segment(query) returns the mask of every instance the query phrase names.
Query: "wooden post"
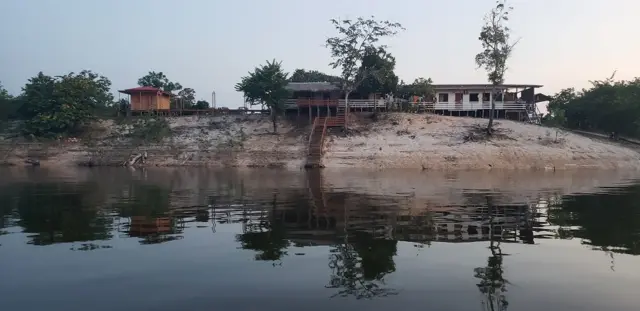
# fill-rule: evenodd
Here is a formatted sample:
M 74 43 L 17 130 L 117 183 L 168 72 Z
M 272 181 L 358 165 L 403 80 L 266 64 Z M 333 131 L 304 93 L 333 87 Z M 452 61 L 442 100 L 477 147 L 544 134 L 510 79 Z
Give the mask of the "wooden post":
M 312 123 L 312 116 L 311 105 L 310 107 L 309 102 L 307 102 L 307 104 L 309 115 L 309 122 Z

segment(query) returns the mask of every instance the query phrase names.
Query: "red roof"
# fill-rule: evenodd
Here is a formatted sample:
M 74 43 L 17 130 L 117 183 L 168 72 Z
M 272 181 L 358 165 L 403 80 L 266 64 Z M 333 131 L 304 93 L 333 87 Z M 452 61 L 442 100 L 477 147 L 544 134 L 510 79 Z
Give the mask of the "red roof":
M 129 95 L 133 94 L 142 93 L 162 93 L 163 95 L 172 96 L 172 94 L 168 92 L 166 92 L 158 88 L 147 86 L 142 86 L 140 87 L 132 88 L 123 90 L 119 90 L 120 93 L 129 94 Z

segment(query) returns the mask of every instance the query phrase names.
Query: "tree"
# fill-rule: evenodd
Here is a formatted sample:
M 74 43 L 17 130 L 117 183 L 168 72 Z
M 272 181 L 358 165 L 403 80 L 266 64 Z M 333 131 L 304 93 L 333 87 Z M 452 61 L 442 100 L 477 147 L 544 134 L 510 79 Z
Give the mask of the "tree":
M 565 126 L 567 122 L 565 114 L 566 107 L 571 101 L 575 100 L 577 94 L 573 88 L 568 88 L 562 90 L 558 93 L 552 97 L 547 106 L 548 114 L 542 119 L 546 124 L 553 125 Z
M 22 101 L 20 97 L 14 97 L 8 93 L 8 91 L 3 87 L 0 82 L 0 122 L 7 120 L 14 119 L 18 117 L 17 113 L 20 107 Z
M 357 81 L 362 81 L 356 88 L 356 92 L 362 95 L 366 94 L 377 93 L 387 94 L 395 92 L 397 88 L 399 78 L 394 74 L 395 62 L 395 58 L 383 49 L 371 50 L 366 51 L 362 63 L 360 70 L 356 78 Z
M 148 86 L 158 88 L 170 93 L 174 91 L 178 91 L 182 89 L 182 85 L 176 82 L 172 82 L 167 78 L 163 72 L 158 72 L 150 71 L 147 75 L 142 77 L 138 81 L 139 86 Z
M 488 81 L 492 83 L 492 90 L 490 116 L 489 122 L 487 128 L 487 134 L 491 136 L 494 116 L 496 91 L 499 86 L 504 83 L 504 76 L 507 69 L 507 61 L 511 55 L 513 49 L 517 42 L 510 42 L 510 29 L 505 25 L 509 19 L 508 15 L 512 11 L 513 7 L 506 7 L 506 0 L 498 0 L 496 6 L 484 17 L 484 23 L 479 36 L 483 50 L 475 56 L 475 62 L 479 68 L 484 68 L 488 75 Z
M 12 97 L 8 92 L 3 86 L 1 82 L 0 83 L 0 100 L 2 100 L 11 99 Z
M 325 82 L 338 83 L 341 81 L 341 77 L 333 76 L 315 70 L 311 70 L 307 71 L 303 69 L 296 69 L 289 79 L 290 82 Z
M 179 107 L 182 108 L 192 108 L 195 104 L 195 90 L 191 88 L 184 88 L 178 92 L 178 96 L 176 99 L 180 101 L 180 103 Z
M 242 77 L 241 82 L 237 83 L 235 87 L 236 91 L 243 92 L 247 103 L 251 105 L 266 105 L 271 111 L 274 134 L 277 133 L 277 115 L 284 111 L 284 105 L 290 94 L 286 88 L 288 81 L 288 73 L 285 73 L 281 67 L 281 62 L 272 61 L 267 61 L 267 64 L 255 68 L 253 72 L 249 72 L 248 76 Z
M 77 74 L 71 73 L 62 76 L 52 77 L 44 75 L 41 71 L 37 76 L 30 79 L 23 89 L 22 104 L 19 113 L 26 120 L 24 126 L 24 133 L 28 135 L 50 137 L 75 133 L 84 125 L 94 119 L 96 109 L 108 107 L 113 104 L 113 96 L 110 92 L 111 80 L 92 72 L 86 70 Z
M 377 21 L 373 19 L 363 19 L 361 17 L 355 20 L 341 20 L 331 19 L 332 24 L 338 32 L 338 36 L 328 38 L 325 45 L 330 48 L 333 61 L 329 64 L 334 68 L 341 68 L 341 86 L 345 94 L 345 107 L 348 112 L 348 99 L 350 94 L 372 73 L 375 77 L 376 69 L 363 66 L 363 62 L 366 56 L 372 51 L 376 51 L 380 54 L 386 50 L 387 46 L 378 42 L 383 38 L 395 36 L 400 30 L 404 30 L 401 24 L 388 21 Z
M 195 109 L 199 109 L 201 110 L 210 108 L 210 103 L 204 100 L 199 100 L 195 103 L 194 108 Z

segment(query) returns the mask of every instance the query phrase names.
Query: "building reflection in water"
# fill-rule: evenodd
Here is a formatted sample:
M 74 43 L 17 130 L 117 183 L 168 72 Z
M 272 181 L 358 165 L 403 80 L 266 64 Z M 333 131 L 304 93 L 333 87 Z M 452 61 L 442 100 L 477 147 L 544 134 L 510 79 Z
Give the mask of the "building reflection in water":
M 503 294 L 507 283 L 503 278 L 501 242 L 519 242 L 533 244 L 537 211 L 528 204 L 495 206 L 486 195 L 471 197 L 464 206 L 434 206 L 421 203 L 411 196 L 386 197 L 349 192 L 329 191 L 322 186 L 322 177 L 319 172 L 308 172 L 308 189 L 284 194 L 272 193 L 270 197 L 254 198 L 239 204 L 239 200 L 220 196 L 210 198 L 211 208 L 209 212 L 215 223 L 242 223 L 243 230 L 236 238 L 243 248 L 255 251 L 255 260 L 272 261 L 278 265 L 290 246 L 302 247 L 323 245 L 330 246 L 329 267 L 332 272 L 327 287 L 337 289 L 335 296 L 353 296 L 357 298 L 370 298 L 397 294 L 396 290 L 387 286 L 384 278 L 395 271 L 394 257 L 397 252 L 397 241 L 407 241 L 422 245 L 429 245 L 432 241 L 453 242 L 489 241 L 491 254 L 486 267 L 477 268 L 473 275 L 480 279 L 478 286 L 481 292 L 506 307 L 506 299 Z
M 398 292 L 385 281 L 396 269 L 394 258 L 397 254 L 399 240 L 424 246 L 436 241 L 454 243 L 483 241 L 489 244 L 486 260 L 470 273 L 483 297 L 483 305 L 488 310 L 505 310 L 508 306 L 506 294 L 508 283 L 504 268 L 502 246 L 506 243 L 534 244 L 535 240 L 551 238 L 578 238 L 588 247 L 609 253 L 614 270 L 614 253 L 640 254 L 640 245 L 637 238 L 640 228 L 639 186 L 629 186 L 613 194 L 591 194 L 559 199 L 543 197 L 541 201 L 528 204 L 500 204 L 500 193 L 462 193 L 464 200 L 455 205 L 435 204 L 427 198 L 416 198 L 412 194 L 382 195 L 359 193 L 352 189 L 333 189 L 325 186 L 320 171 L 307 171 L 307 186 L 284 188 L 254 188 L 247 191 L 241 179 L 239 183 L 225 175 L 210 189 L 179 191 L 166 184 L 162 186 L 130 179 L 125 183 L 54 183 L 50 182 L 14 184 L 0 189 L 0 199 L 7 204 L 0 205 L 0 235 L 19 228 L 25 235 L 25 241 L 35 246 L 71 242 L 73 250 L 93 250 L 107 247 L 114 234 L 139 239 L 141 244 L 157 244 L 183 238 L 185 228 L 210 226 L 214 234 L 219 224 L 238 224 L 241 229 L 234 239 L 242 248 L 253 251 L 254 259 L 280 265 L 291 247 L 327 246 L 331 249 L 327 260 L 331 273 L 325 287 L 335 289 L 335 295 L 368 298 L 392 295 Z

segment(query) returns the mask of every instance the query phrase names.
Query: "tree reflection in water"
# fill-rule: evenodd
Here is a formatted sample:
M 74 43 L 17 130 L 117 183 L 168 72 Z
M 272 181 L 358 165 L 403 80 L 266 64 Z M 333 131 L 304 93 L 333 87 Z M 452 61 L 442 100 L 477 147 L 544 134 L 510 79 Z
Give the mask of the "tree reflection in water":
M 284 225 L 276 219 L 277 199 L 277 194 L 274 194 L 271 204 L 271 214 L 266 211 L 262 210 L 258 219 L 257 223 L 248 223 L 252 219 L 245 219 L 244 233 L 236 235 L 236 240 L 241 244 L 241 248 L 256 251 L 255 259 L 261 261 L 280 261 L 283 256 L 287 255 L 286 249 L 291 245 L 286 236 L 286 231 Z
M 93 184 L 41 183 L 25 183 L 15 190 L 19 193 L 14 207 L 19 218 L 17 223 L 22 227 L 24 232 L 29 234 L 30 244 L 39 245 L 45 245 L 68 242 L 84 242 L 100 240 L 107 240 L 112 239 L 113 219 L 98 206 L 102 201 L 101 194 Z
M 348 233 L 344 236 L 344 242 L 336 245 L 331 251 L 329 266 L 332 271 L 329 288 L 335 288 L 340 290 L 333 297 L 342 297 L 353 296 L 358 299 L 380 297 L 398 294 L 394 289 L 386 288 L 384 276 L 395 271 L 395 264 L 393 258 L 397 251 L 397 240 L 374 239 L 370 234 L 362 232 L 356 232 L 351 242 Z
M 487 267 L 479 267 L 474 269 L 474 277 L 479 279 L 478 288 L 485 298 L 483 302 L 483 310 L 500 311 L 507 310 L 509 304 L 504 293 L 508 292 L 506 286 L 509 282 L 504 278 L 503 259 L 503 254 L 500 246 L 500 242 L 494 224 L 494 220 L 497 210 L 492 203 L 492 199 L 488 195 L 486 199 L 488 210 L 490 243 L 489 248 L 492 255 L 488 258 Z

